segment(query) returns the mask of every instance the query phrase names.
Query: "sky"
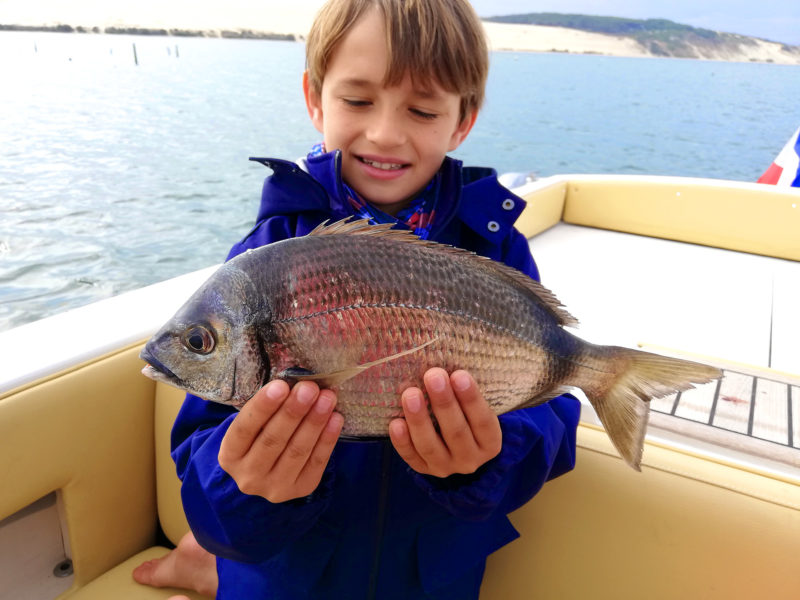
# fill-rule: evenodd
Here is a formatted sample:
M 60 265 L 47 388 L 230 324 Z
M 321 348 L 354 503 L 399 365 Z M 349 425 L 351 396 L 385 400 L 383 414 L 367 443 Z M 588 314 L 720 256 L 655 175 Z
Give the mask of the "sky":
M 470 0 L 481 17 L 538 12 L 572 13 L 624 17 L 640 19 L 653 18 L 666 18 L 677 22 L 708 29 L 751 36 L 794 45 L 800 45 L 800 0 Z M 294 0 L 290 3 L 295 7 L 305 5 L 315 8 L 322 4 L 322 0 Z
M 800 0 L 551 0 L 471 0 L 480 17 L 535 12 L 559 12 L 624 17 L 640 19 L 651 18 L 664 18 L 694 26 L 720 31 L 742 34 L 800 46 Z
M 703 28 L 758 37 L 778 42 L 800 46 L 800 0 L 470 0 L 481 17 L 536 12 L 574 13 L 635 18 L 663 18 Z M 167 15 L 177 20 L 198 13 L 224 13 L 258 14 L 267 18 L 283 16 L 297 22 L 309 23 L 324 0 L 220 0 L 0 0 L 0 24 L 10 13 L 47 15 L 60 14 L 82 15 L 124 13 L 126 7 L 136 8 L 134 12 Z

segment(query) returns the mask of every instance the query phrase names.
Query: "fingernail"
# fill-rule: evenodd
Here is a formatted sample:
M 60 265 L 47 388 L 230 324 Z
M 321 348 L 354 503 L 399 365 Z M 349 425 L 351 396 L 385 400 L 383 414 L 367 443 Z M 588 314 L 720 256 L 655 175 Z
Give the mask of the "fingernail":
M 300 404 L 305 406 L 311 404 L 315 397 L 316 393 L 312 386 L 307 385 L 297 384 L 300 386 L 297 392 L 297 400 Z
M 321 393 L 316 403 L 315 408 L 316 412 L 320 414 L 324 414 L 330 411 L 333 404 L 333 400 L 329 394 Z
M 405 400 L 405 404 L 407 409 L 412 413 L 417 413 L 420 411 L 422 402 L 421 394 L 417 392 L 412 391 L 406 393 Z
M 451 376 L 451 380 L 453 387 L 456 391 L 464 391 L 468 389 L 471 385 L 471 378 L 466 372 L 462 371 L 457 371 Z
M 338 413 L 333 412 L 327 423 L 326 428 L 331 434 L 339 430 L 343 425 L 343 417 Z
M 389 427 L 391 434 L 395 437 L 403 437 L 405 434 L 405 422 L 401 419 L 396 419 L 390 423 Z
M 266 396 L 271 400 L 277 400 L 281 398 L 286 393 L 282 386 L 280 382 L 276 381 L 270 383 L 267 387 L 266 392 Z
M 440 392 L 444 390 L 447 384 L 445 376 L 441 373 L 438 372 L 428 377 L 427 385 L 430 391 L 435 392 Z

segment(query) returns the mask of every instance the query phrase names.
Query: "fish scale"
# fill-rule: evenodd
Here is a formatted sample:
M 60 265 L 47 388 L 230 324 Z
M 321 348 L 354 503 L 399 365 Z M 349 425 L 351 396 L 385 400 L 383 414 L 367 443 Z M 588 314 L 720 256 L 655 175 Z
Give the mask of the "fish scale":
M 629 464 L 638 469 L 650 400 L 720 376 L 714 367 L 623 348 L 591 345 L 564 328 L 577 323 L 550 291 L 517 270 L 469 252 L 427 241 L 385 225 L 371 226 L 364 220 L 323 225 L 309 234 L 248 251 L 223 265 L 146 345 L 140 356 L 150 364 L 144 374 L 180 387 L 207 399 L 240 407 L 269 379 L 312 380 L 337 392 L 337 410 L 344 416 L 344 435 L 359 437 L 387 436 L 389 421 L 403 416 L 399 395 L 409 386 L 423 387 L 423 375 L 428 368 L 465 369 L 473 375 L 486 401 L 497 414 L 543 403 L 572 386 L 581 387 L 592 403 L 616 448 Z

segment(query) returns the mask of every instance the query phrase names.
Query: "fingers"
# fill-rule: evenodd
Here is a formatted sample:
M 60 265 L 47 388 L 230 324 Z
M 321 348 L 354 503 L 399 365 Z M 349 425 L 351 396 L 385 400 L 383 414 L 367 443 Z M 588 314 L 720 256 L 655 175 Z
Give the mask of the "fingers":
M 221 444 L 219 458 L 220 466 L 233 477 L 243 493 L 260 495 L 274 503 L 309 495 L 319 483 L 343 425 L 343 416 L 332 413 L 336 403 L 336 394 L 330 390 L 322 390 L 313 382 L 300 382 L 290 389 L 285 382 L 276 380 L 268 384 L 245 405 L 232 423 Z
M 335 395 L 331 390 L 315 391 L 316 386 L 306 386 L 301 383 L 295 386 L 298 390 L 297 395 L 302 407 L 309 403 L 311 407 L 301 418 L 300 422 L 295 422 L 296 417 L 284 417 L 279 412 L 263 431 L 259 440 L 267 448 L 274 446 L 281 448 L 281 452 L 274 464 L 272 475 L 278 479 L 297 480 L 307 464 L 327 428 L 336 399 Z M 324 437 L 325 444 L 330 446 L 331 452 L 336 441 L 336 437 L 330 445 L 330 435 Z M 293 431 L 287 430 L 294 425 Z
M 239 459 L 247 453 L 264 426 L 281 406 L 291 392 L 287 382 L 280 380 L 273 380 L 259 390 L 242 408 L 231 424 L 225 436 L 224 447 L 226 459 L 231 460 Z
M 266 422 L 253 443 L 262 459 L 267 456 L 273 456 L 276 461 L 286 450 L 299 457 L 304 452 L 296 443 L 289 449 L 288 444 L 306 418 L 321 425 L 319 412 L 310 410 L 315 404 L 320 394 L 320 390 L 316 384 L 309 382 L 300 382 L 293 387 L 288 397 L 270 419 Z
M 305 495 L 310 494 L 319 484 L 342 430 L 344 419 L 340 413 L 331 413 L 310 455 L 297 479 L 297 486 L 303 490 L 310 490 Z
M 430 402 L 430 409 L 439 425 L 437 429 L 429 413 L 422 391 L 417 388 L 410 388 L 404 391 L 401 397 L 405 419 L 397 419 L 390 424 L 389 431 L 392 442 L 401 457 L 416 471 L 440 477 L 445 477 L 455 473 L 471 473 L 500 452 L 502 441 L 502 434 L 497 417 L 484 399 L 472 377 L 466 371 L 456 371 L 449 377 L 444 369 L 435 368 L 427 371 L 423 379 Z
M 450 381 L 470 430 L 475 443 L 482 452 L 493 457 L 500 453 L 502 442 L 502 433 L 498 417 L 485 400 L 474 380 L 468 372 L 459 369 L 451 374 Z
M 439 424 L 441 435 L 448 448 L 453 452 L 468 452 L 476 447 L 475 439 L 461 403 L 466 397 L 457 397 L 446 371 L 436 368 L 426 372 L 423 379 L 431 401 L 431 408 Z M 474 393 L 468 394 L 470 403 L 474 403 L 476 399 L 481 399 L 476 387 L 473 385 L 466 391 Z
M 423 459 L 417 451 L 409 431 L 409 427 L 405 419 L 398 418 L 389 423 L 389 437 L 395 449 L 404 461 L 414 470 L 420 473 L 429 474 L 433 474 L 425 459 Z M 407 409 L 405 414 L 408 415 Z

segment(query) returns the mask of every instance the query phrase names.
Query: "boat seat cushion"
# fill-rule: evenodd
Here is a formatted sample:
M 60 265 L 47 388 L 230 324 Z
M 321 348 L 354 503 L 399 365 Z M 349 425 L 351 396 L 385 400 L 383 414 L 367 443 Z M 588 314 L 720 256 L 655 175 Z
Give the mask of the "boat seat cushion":
M 143 562 L 165 555 L 169 551 L 166 547 L 153 546 L 131 557 L 122 563 L 111 569 L 69 596 L 69 600 L 163 600 L 177 594 L 183 594 L 194 600 L 209 600 L 207 596 L 174 588 L 154 588 L 138 584 L 133 579 L 131 574 L 134 568 Z
M 190 530 L 184 513 L 180 493 L 180 481 L 177 475 L 175 465 L 170 453 L 170 436 L 172 427 L 184 399 L 185 392 L 162 383 L 157 383 L 155 394 L 155 421 L 154 425 L 156 470 L 156 490 L 159 521 L 162 529 L 169 540 L 176 545 L 184 534 Z

